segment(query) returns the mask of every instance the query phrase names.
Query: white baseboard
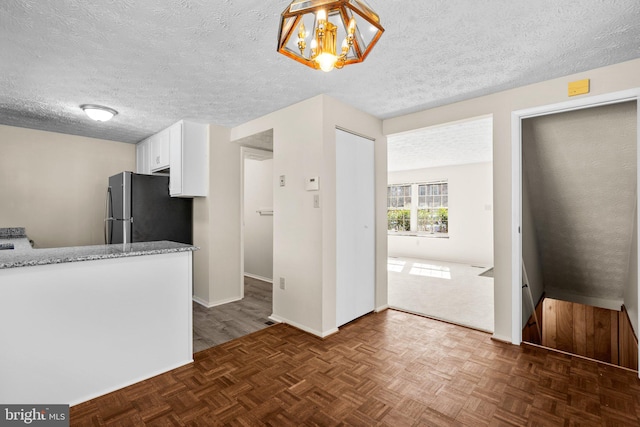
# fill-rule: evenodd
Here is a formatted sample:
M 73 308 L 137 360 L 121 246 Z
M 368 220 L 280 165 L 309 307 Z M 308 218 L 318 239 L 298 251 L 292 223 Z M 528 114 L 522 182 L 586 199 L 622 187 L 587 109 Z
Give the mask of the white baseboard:
M 273 279 L 271 279 L 257 275 L 252 274 L 244 272 L 244 276 L 258 280 L 266 282 L 273 284 Z
M 387 304 L 380 306 L 374 309 L 374 312 L 378 313 L 386 310 L 390 308 L 388 304 Z
M 510 337 L 501 336 L 494 333 L 491 338 L 491 339 L 508 344 L 520 345 L 519 344 L 521 343 L 513 343 Z
M 268 315 L 268 319 L 271 320 L 276 323 L 282 323 L 284 322 L 277 317 L 272 314 L 269 317 Z
M 338 328 L 334 328 L 324 332 L 321 336 L 321 338 L 325 338 L 331 335 L 335 334 L 339 332 L 339 330 Z
M 283 318 L 273 314 L 268 318 L 278 323 L 282 323 L 287 324 L 303 331 L 311 334 L 321 338 L 325 338 L 338 332 L 338 328 L 334 328 L 324 332 L 321 332 L 316 330 L 300 324 Z
M 87 395 L 77 400 L 78 401 L 67 402 L 71 407 L 79 404 L 121 389 L 143 381 L 186 365 L 193 362 L 193 358 L 187 359 L 165 367 L 145 374 L 115 386 L 107 388 L 98 392 Z
M 211 302 L 211 307 L 213 307 L 229 303 L 242 300 L 242 297 L 231 297 L 233 298 L 229 298 L 222 300 L 216 301 L 212 303 Z
M 210 308 L 213 306 L 209 305 L 209 302 L 197 296 L 193 295 L 192 298 L 193 301 L 205 307 L 206 308 Z
M 233 302 L 242 300 L 242 298 L 240 297 L 234 297 L 226 299 L 213 302 L 209 302 L 198 297 L 194 295 L 192 298 L 195 302 L 207 308 L 213 308 L 213 307 Z

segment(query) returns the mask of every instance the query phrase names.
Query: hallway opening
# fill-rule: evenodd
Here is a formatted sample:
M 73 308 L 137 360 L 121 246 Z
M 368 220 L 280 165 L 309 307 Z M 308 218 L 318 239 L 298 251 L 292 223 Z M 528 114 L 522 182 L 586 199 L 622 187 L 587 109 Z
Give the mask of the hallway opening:
M 480 329 L 493 333 L 493 280 L 489 271 L 493 266 L 493 116 L 483 116 L 388 136 L 388 172 L 387 205 L 388 241 L 388 294 L 390 307 Z

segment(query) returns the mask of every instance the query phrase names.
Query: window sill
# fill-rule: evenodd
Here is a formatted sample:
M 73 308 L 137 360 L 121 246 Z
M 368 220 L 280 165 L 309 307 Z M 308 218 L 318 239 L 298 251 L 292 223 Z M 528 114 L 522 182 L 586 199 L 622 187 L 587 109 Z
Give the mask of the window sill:
M 449 235 L 447 234 L 433 233 L 426 233 L 406 232 L 402 232 L 388 231 L 388 236 L 397 236 L 420 237 L 426 238 L 443 239 L 448 239 Z

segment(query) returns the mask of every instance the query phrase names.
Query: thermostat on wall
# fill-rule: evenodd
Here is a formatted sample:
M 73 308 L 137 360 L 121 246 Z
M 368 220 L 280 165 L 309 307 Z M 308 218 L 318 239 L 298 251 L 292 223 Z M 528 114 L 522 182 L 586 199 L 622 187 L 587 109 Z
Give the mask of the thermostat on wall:
M 305 183 L 305 189 L 308 191 L 314 191 L 319 190 L 319 177 L 315 176 L 317 177 L 312 177 L 306 178 Z

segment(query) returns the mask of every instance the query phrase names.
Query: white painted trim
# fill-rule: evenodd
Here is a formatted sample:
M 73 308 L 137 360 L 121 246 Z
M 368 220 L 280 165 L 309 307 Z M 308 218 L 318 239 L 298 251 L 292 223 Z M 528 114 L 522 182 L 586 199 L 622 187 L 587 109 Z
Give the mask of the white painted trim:
M 341 127 L 336 125 L 335 128 L 335 129 L 340 130 L 347 133 L 360 137 L 367 139 L 374 142 L 377 140 L 375 138 L 362 134 L 359 133 L 352 130 Z
M 640 89 L 638 87 L 636 95 L 637 120 L 636 129 L 638 141 L 636 147 L 637 165 L 640 165 Z M 640 167 L 637 167 L 636 196 L 636 211 L 637 219 L 640 219 L 640 210 L 639 208 L 640 204 L 638 194 L 638 190 L 640 187 Z M 640 329 L 640 292 L 637 292 L 637 303 L 638 329 Z M 640 349 L 639 347 L 638 356 L 638 366 L 635 366 L 638 372 L 638 376 L 640 379 Z M 640 237 L 640 221 L 636 221 L 636 229 L 637 237 Z M 640 250 L 638 250 L 638 264 L 640 267 Z M 640 245 L 640 238 L 637 239 L 637 244 Z M 639 331 L 635 331 L 637 336 Z
M 244 298 L 240 297 L 234 297 L 217 301 L 211 302 L 205 300 L 194 295 L 192 299 L 193 299 L 193 301 L 205 307 L 206 308 L 211 308 L 229 303 L 233 302 L 240 301 Z
M 522 119 L 571 111 L 594 107 L 620 103 L 628 101 L 638 100 L 640 97 L 640 88 L 636 88 L 607 94 L 593 96 L 571 100 L 559 103 L 513 111 L 511 116 L 515 115 Z
M 319 337 L 321 338 L 325 338 L 338 332 L 339 332 L 338 328 L 334 328 L 324 332 L 321 332 L 310 328 L 293 321 L 291 321 L 273 314 L 268 318 L 278 323 L 282 323 L 287 324 L 303 331 Z
M 273 284 L 273 279 L 271 279 L 257 275 L 245 272 L 244 275 L 244 276 L 258 280 Z
M 197 303 L 206 308 L 210 308 L 214 306 L 209 304 L 209 302 L 195 295 L 193 295 L 192 298 L 193 301 Z
M 440 316 L 435 316 L 428 314 L 422 313 L 414 310 L 410 310 L 394 306 L 390 306 L 389 308 L 406 313 L 407 313 L 446 323 L 452 324 L 479 331 L 493 334 L 493 331 L 481 328 L 477 326 L 471 325 L 467 323 L 446 319 Z M 491 338 L 499 339 L 494 334 Z M 510 342 L 508 339 L 506 342 Z
M 521 322 L 522 312 L 522 269 L 521 265 L 522 255 L 521 232 L 522 217 L 521 174 L 522 163 L 521 150 L 521 127 L 522 115 L 512 111 L 511 120 L 512 146 L 512 172 L 511 176 L 512 190 L 512 239 L 511 258 L 512 308 L 511 331 L 510 342 L 519 346 L 522 340 Z M 494 332 L 494 337 L 508 342 L 510 340 L 504 337 L 498 337 Z
M 245 259 L 244 255 L 245 247 L 244 238 L 245 232 L 244 209 L 245 211 L 244 200 L 245 170 L 245 160 L 248 153 L 246 152 L 247 148 L 242 146 L 240 149 L 240 195 L 239 199 L 240 203 L 240 267 L 240 297 L 244 299 L 244 281 Z
M 584 97 L 555 104 L 533 107 L 512 112 L 511 128 L 512 140 L 512 227 L 512 260 L 511 264 L 512 276 L 512 324 L 511 343 L 518 345 L 522 342 L 521 320 L 522 298 L 521 286 L 522 282 L 521 270 L 522 242 L 521 235 L 519 231 L 522 223 L 521 200 L 521 176 L 522 172 L 521 161 L 521 123 L 522 119 L 607 105 L 631 101 L 637 101 L 640 105 L 640 87 L 627 90 L 600 95 Z M 637 147 L 640 152 L 640 108 L 638 108 Z M 636 184 L 640 184 L 640 173 Z M 640 167 L 640 153 L 637 163 Z M 638 301 L 640 307 L 640 291 Z M 639 325 L 640 323 L 640 309 L 639 311 Z
M 272 314 L 269 317 L 268 315 L 268 319 L 271 320 L 276 323 L 283 323 L 278 317 Z
M 240 297 L 232 297 L 226 299 L 215 301 L 211 303 L 210 304 L 209 308 L 218 306 L 226 304 L 233 302 L 240 301 L 244 298 Z
M 511 338 L 507 336 L 495 334 L 495 332 L 492 336 L 492 339 L 498 341 L 503 342 L 508 344 L 511 343 L 513 344 L 513 342 Z
M 73 406 L 107 394 L 135 384 L 159 375 L 181 367 L 193 362 L 193 358 L 187 360 L 171 365 L 166 366 L 166 367 L 143 376 L 138 377 L 125 382 L 117 386 L 106 388 L 98 392 L 87 395 L 77 400 L 68 403 Z
M 384 311 L 390 308 L 391 307 L 387 304 L 384 304 L 384 305 L 376 307 L 374 310 L 374 312 L 379 313 Z

